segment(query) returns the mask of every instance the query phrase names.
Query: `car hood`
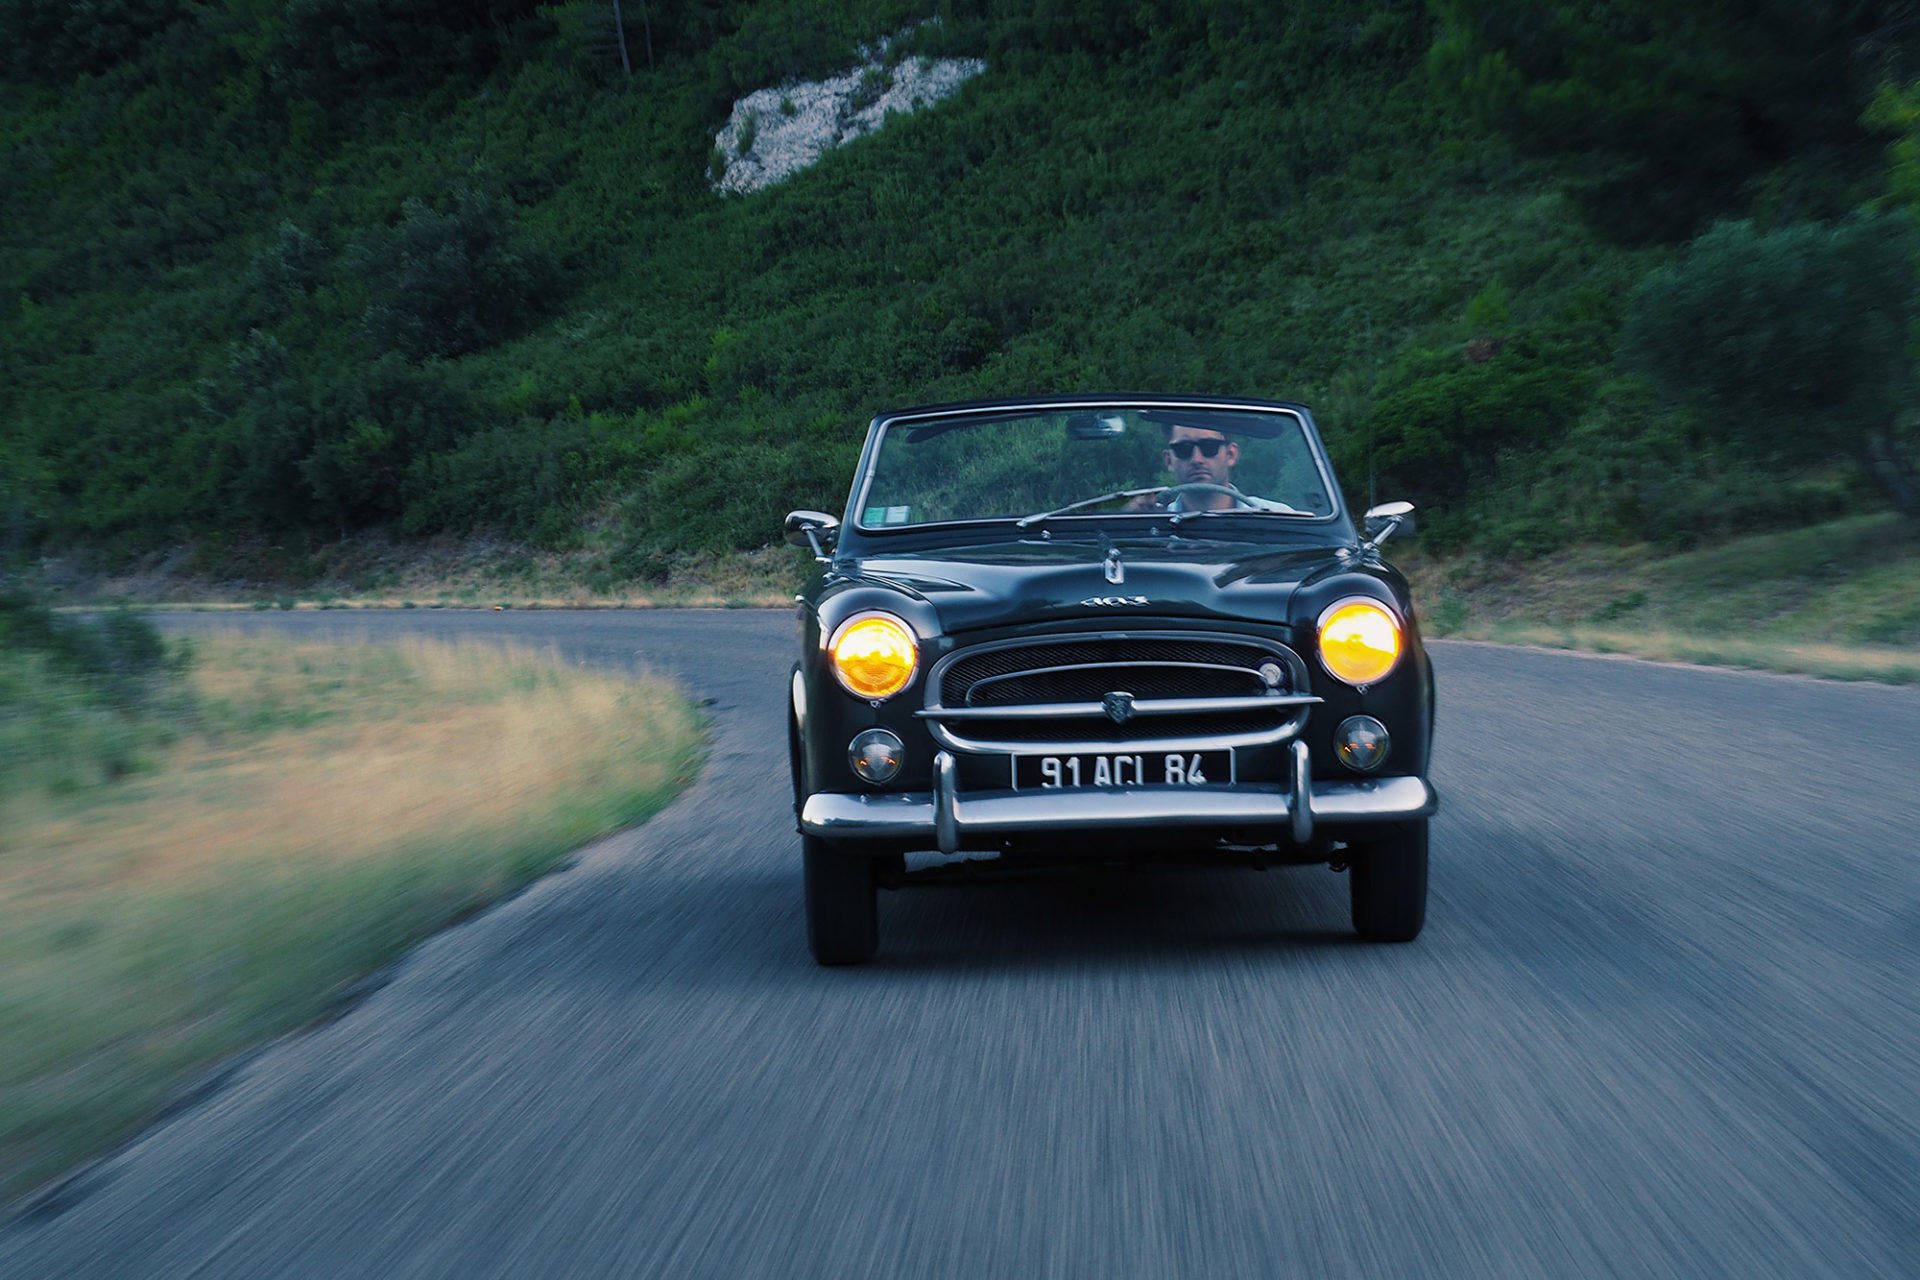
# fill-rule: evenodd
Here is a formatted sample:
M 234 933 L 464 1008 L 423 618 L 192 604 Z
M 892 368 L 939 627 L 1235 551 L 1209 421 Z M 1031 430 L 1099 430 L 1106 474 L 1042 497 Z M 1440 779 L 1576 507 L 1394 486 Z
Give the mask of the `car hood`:
M 1289 602 L 1300 585 L 1346 567 L 1338 546 L 1291 546 L 1191 539 L 1104 542 L 1034 539 L 858 558 L 837 565 L 847 586 L 864 583 L 909 593 L 933 608 L 947 634 L 1017 622 L 1028 623 L 1097 616 L 1123 625 L 1128 616 L 1212 618 L 1286 623 Z M 1109 580 L 1110 551 L 1117 553 L 1120 582 Z

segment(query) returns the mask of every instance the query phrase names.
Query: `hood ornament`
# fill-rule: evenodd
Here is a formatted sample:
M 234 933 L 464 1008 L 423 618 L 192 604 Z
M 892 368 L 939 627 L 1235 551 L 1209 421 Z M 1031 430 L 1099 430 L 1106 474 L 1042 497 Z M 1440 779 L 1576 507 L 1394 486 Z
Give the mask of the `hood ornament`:
M 1108 691 L 1103 696 L 1102 703 L 1106 716 L 1116 724 L 1122 724 L 1131 719 L 1135 713 L 1134 694 L 1124 691 Z
M 1125 575 L 1120 553 L 1118 547 L 1110 547 L 1107 552 L 1103 564 L 1103 570 L 1106 582 L 1117 586 L 1123 583 Z

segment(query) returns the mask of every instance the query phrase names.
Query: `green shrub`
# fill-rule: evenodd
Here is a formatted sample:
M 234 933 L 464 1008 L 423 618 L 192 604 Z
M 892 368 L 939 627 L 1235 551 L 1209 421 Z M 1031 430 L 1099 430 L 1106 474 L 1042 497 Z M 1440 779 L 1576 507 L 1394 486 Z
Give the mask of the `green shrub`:
M 1500 344 L 1469 344 L 1465 351 L 1422 352 L 1408 358 L 1398 379 L 1402 384 L 1382 397 L 1372 415 L 1374 460 L 1381 483 L 1425 506 L 1450 507 L 1495 476 L 1502 458 L 1514 452 L 1548 449 L 1561 441 L 1585 409 L 1597 381 L 1591 367 L 1523 337 Z M 1348 456 L 1343 470 L 1351 477 L 1366 460 Z
M 321 242 L 290 220 L 283 220 L 273 240 L 253 258 L 250 283 L 267 316 L 278 317 L 297 303 L 306 300 L 321 283 L 328 260 L 327 250 Z
M 68 81 L 78 74 L 100 73 L 137 56 L 144 43 L 173 24 L 190 20 L 191 7 L 182 0 L 114 0 L 107 4 L 76 4 L 59 0 L 0 0 L 0 65 L 13 75 L 50 84 Z
M 867 417 L 907 403 L 1072 389 L 1228 392 L 1301 399 L 1313 407 L 1356 494 L 1373 462 L 1380 496 L 1414 498 L 1433 537 L 1525 550 L 1590 536 L 1687 542 L 1860 498 L 1822 454 L 1751 448 L 1685 395 L 1616 359 L 1628 294 L 1666 250 L 1627 252 L 1589 235 L 1550 164 L 1527 160 L 1419 73 L 1436 21 L 1423 0 L 1290 6 L 1283 20 L 1229 0 L 840 0 L 648 0 L 656 62 L 627 80 L 580 36 L 608 30 L 606 8 L 495 1 L 458 10 L 414 0 L 304 0 L 292 5 L 196 6 L 119 48 L 114 64 L 46 90 L 19 78 L 0 81 L 0 236 L 10 300 L 0 311 L 0 466 L 14 539 L 128 548 L 255 533 L 331 537 L 376 523 L 412 534 L 487 527 L 562 546 L 623 511 L 636 572 L 668 553 L 765 543 L 785 506 L 837 506 Z M 859 51 L 936 11 L 942 20 L 889 43 L 885 57 L 986 56 L 990 71 L 936 110 L 914 112 L 769 190 L 721 201 L 707 187 L 728 164 L 711 141 L 739 93 L 859 66 Z M 70 6 L 0 0 L 0 13 L 68 21 Z M 1797 198 L 1790 183 L 1740 194 L 1778 212 Z
M 19 568 L 0 568 L 0 801 L 23 789 L 65 790 L 121 776 L 142 766 L 152 748 L 174 736 L 174 711 L 162 705 L 163 695 L 175 694 L 192 653 L 185 645 L 168 646 L 150 624 L 121 608 L 90 619 L 53 613 L 34 577 Z
M 404 202 L 397 222 L 362 239 L 350 261 L 371 297 L 362 321 L 374 355 L 394 351 L 413 361 L 473 352 L 514 334 L 549 305 L 558 290 L 556 267 L 544 253 L 525 244 L 515 225 L 513 204 L 504 194 L 464 181 L 456 184 L 438 209 L 415 197 Z
M 1621 349 L 1624 362 L 1645 371 L 1664 394 L 1691 407 L 1716 437 L 1777 469 L 1852 455 L 1902 513 L 1920 515 L 1914 468 L 1898 432 L 1916 386 L 1910 340 L 1920 309 L 1915 263 L 1920 254 L 1920 232 L 1904 213 L 1856 216 L 1836 225 L 1808 224 L 1767 231 L 1747 221 L 1720 224 L 1694 242 L 1683 259 L 1652 271 L 1633 295 Z
M 531 41 L 552 29 L 537 0 L 485 0 L 481 3 L 448 5 L 429 0 L 289 0 L 265 57 L 291 98 L 307 98 L 337 112 L 359 113 L 369 95 L 400 93 L 418 84 L 454 77 L 481 77 L 515 56 Z
M 94 618 L 70 618 L 55 614 L 25 575 L 15 571 L 0 574 L 0 651 L 38 654 L 58 673 L 95 684 L 117 704 L 136 701 L 149 678 L 168 673 L 171 652 L 152 625 L 122 608 Z

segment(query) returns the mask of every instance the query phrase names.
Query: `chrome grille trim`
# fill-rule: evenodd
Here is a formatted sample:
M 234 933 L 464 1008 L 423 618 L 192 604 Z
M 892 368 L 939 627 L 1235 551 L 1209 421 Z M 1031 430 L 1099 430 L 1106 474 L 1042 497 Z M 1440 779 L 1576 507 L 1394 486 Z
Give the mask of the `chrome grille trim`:
M 1240 634 L 1197 631 L 1132 630 L 1024 637 L 959 648 L 936 662 L 925 683 L 926 706 L 914 714 L 927 724 L 930 737 L 948 750 L 976 754 L 1199 750 L 1266 745 L 1296 739 L 1319 697 L 1293 691 L 1311 688 L 1305 662 L 1283 643 Z M 1126 733 L 1106 716 L 1103 703 L 1077 700 L 978 705 L 970 696 L 976 686 L 1053 673 L 1112 669 L 1115 691 L 1127 688 L 1125 673 L 1185 668 L 1254 674 L 1254 665 L 1193 661 L 1192 649 L 1223 645 L 1251 660 L 1277 659 L 1290 675 L 1285 691 L 1239 696 L 1138 699 Z M 1069 651 L 1061 656 L 1084 657 L 1089 645 L 1132 650 L 1110 662 L 1046 662 L 1049 649 Z M 1201 722 L 1218 715 L 1225 721 L 1207 732 L 1191 723 L 1153 737 L 1151 717 L 1170 716 Z M 963 687 L 948 688 L 948 676 L 962 663 L 980 675 Z M 1270 711 L 1275 719 L 1251 728 L 1246 719 Z M 1169 655 L 1158 661 L 1146 654 L 1156 650 Z M 942 702 L 943 693 L 954 698 L 953 706 Z M 1083 737 L 1059 737 L 1078 730 Z
M 1309 695 L 1262 695 L 1248 697 L 1138 700 L 1131 705 L 1136 716 L 1275 710 L 1315 705 L 1324 702 L 1322 698 Z M 949 720 L 1001 720 L 1070 718 L 1075 717 L 1106 718 L 1103 703 L 1053 703 L 924 709 L 914 713 L 917 718 Z
M 1037 681 L 1095 672 L 1112 672 L 1121 687 L 1135 687 L 1143 682 L 1156 683 L 1164 672 L 1180 671 L 1226 678 L 1228 684 L 1240 684 L 1257 694 L 1268 694 L 1255 670 L 1227 664 L 1180 661 L 1157 662 L 1135 659 L 1108 663 L 1077 663 L 1027 669 L 985 676 L 972 682 L 967 691 L 967 706 L 1021 705 L 1017 700 L 1004 703 L 987 701 L 997 693 L 997 687 L 1027 681 Z M 1131 679 L 1124 673 L 1137 673 L 1140 679 Z

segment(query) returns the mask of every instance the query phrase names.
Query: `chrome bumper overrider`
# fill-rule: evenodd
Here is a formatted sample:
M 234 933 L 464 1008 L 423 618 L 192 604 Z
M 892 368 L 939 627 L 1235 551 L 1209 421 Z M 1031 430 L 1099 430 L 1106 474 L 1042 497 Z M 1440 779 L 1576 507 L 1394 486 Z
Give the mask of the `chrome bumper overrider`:
M 1310 840 L 1316 827 L 1394 822 L 1428 816 L 1437 810 L 1438 795 L 1425 779 L 1409 776 L 1312 783 L 1305 744 L 1294 743 L 1290 789 L 1273 784 L 1242 784 L 1230 789 L 1124 788 L 1068 791 L 958 790 L 953 756 L 943 751 L 936 757 L 933 792 L 873 794 L 818 793 L 806 799 L 799 824 L 806 834 L 832 839 L 926 840 L 926 846 L 953 855 L 970 839 L 996 839 L 1012 835 L 1134 826 L 1249 828 L 1277 829 L 1298 845 Z

